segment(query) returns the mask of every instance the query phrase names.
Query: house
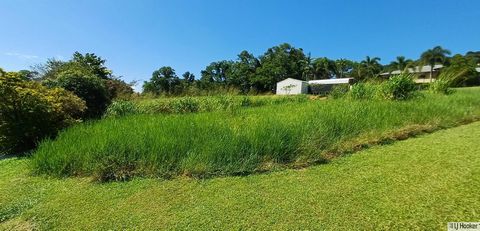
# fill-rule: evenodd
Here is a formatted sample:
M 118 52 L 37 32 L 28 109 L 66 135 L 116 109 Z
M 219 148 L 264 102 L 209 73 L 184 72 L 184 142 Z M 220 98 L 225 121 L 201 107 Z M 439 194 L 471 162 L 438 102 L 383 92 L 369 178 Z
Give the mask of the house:
M 418 77 L 418 79 L 430 79 L 430 75 L 431 67 L 430 65 L 426 65 L 424 66 L 417 66 L 413 68 L 409 68 L 407 69 L 408 73 L 416 74 Z M 438 76 L 440 69 L 444 67 L 443 65 L 439 64 L 435 65 L 434 65 L 431 78 L 435 78 Z M 397 75 L 402 73 L 404 71 L 398 70 L 394 70 L 396 71 L 381 73 L 380 76 L 385 77 L 389 77 L 392 75 Z M 418 82 L 424 82 L 422 81 L 424 80 L 420 81 Z
M 308 92 L 308 83 L 305 81 L 300 80 L 291 78 L 287 78 L 277 83 L 276 90 L 276 94 L 279 95 L 290 95 L 303 94 L 307 94 Z
M 291 78 L 286 79 L 281 81 L 277 83 L 276 94 L 279 95 L 288 95 L 301 94 L 305 94 L 309 93 L 309 85 L 312 92 L 315 87 L 315 94 L 324 93 L 330 90 L 334 85 L 345 84 L 352 85 L 356 81 L 352 78 L 339 78 L 305 81 L 300 80 Z

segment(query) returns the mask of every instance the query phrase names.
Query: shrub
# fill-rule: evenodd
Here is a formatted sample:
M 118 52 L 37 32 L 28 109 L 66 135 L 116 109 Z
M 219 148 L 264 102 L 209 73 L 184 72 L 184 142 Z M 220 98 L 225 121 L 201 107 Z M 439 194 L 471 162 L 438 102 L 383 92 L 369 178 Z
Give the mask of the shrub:
M 54 137 L 60 129 L 64 128 L 77 121 L 85 107 L 85 102 L 73 94 L 60 88 L 49 89 L 36 82 L 23 80 L 17 73 L 8 73 L 0 77 L 0 152 L 5 153 L 18 153 L 27 151 L 35 147 L 38 141 L 46 137 Z
M 176 100 L 172 101 L 171 107 L 172 107 L 174 113 L 184 113 L 195 112 L 199 111 L 199 101 L 191 97 L 182 97 L 184 98 L 179 98 Z
M 348 94 L 349 90 L 349 85 L 335 85 L 337 86 L 333 86 L 331 91 L 330 91 L 328 96 L 334 99 L 338 99 L 343 97 Z
M 117 117 L 129 115 L 138 113 L 138 109 L 135 103 L 131 101 L 116 101 L 109 105 L 109 106 L 106 111 L 105 116 L 106 117 Z
M 110 102 L 109 96 L 105 86 L 103 80 L 95 76 L 85 75 L 80 72 L 72 71 L 67 71 L 59 74 L 57 78 L 46 83 L 47 85 L 55 87 L 60 87 L 72 92 L 85 101 L 87 108 L 82 116 L 85 118 L 98 118 L 102 116 Z
M 349 96 L 351 99 L 360 100 L 367 99 L 371 99 L 375 98 L 377 91 L 378 86 L 373 84 L 367 83 L 357 83 L 355 84 L 354 84 L 349 92 Z
M 450 94 L 454 92 L 451 88 L 451 87 L 456 85 L 463 81 L 464 79 L 465 74 L 468 73 L 468 69 L 460 70 L 453 69 L 449 69 L 441 72 L 438 77 L 434 82 L 430 84 L 429 89 L 431 92 L 445 94 Z
M 413 74 L 401 74 L 392 76 L 389 80 L 382 84 L 382 90 L 383 96 L 385 99 L 398 100 L 405 100 L 413 97 L 417 89 L 416 85 L 413 79 Z
M 437 79 L 437 80 L 431 83 L 430 82 L 429 89 L 430 91 L 436 93 L 445 94 L 449 94 L 453 93 L 453 89 L 450 88 L 450 82 L 444 79 Z

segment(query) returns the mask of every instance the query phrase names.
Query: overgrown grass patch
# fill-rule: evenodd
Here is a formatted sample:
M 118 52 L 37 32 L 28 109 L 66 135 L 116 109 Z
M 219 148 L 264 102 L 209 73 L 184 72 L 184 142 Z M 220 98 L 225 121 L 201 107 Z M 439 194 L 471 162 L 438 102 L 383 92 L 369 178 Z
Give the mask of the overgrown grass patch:
M 179 114 L 199 112 L 225 111 L 230 110 L 236 110 L 242 108 L 276 105 L 282 104 L 308 102 L 309 98 L 305 95 L 287 96 L 247 96 L 225 95 L 220 95 L 216 96 L 186 97 L 169 97 L 153 99 L 143 99 L 131 101 L 122 101 L 114 102 L 107 110 L 105 117 L 114 117 L 137 114 Z
M 423 98 L 399 102 L 382 100 L 352 101 L 345 99 L 320 101 L 298 104 L 288 104 L 240 110 L 219 111 L 210 113 L 175 115 L 136 115 L 107 119 L 97 122 L 76 126 L 60 134 L 57 139 L 44 141 L 34 155 L 32 163 L 36 172 L 60 176 L 94 176 L 102 180 L 122 180 L 137 176 L 145 176 L 169 178 L 180 175 L 202 176 L 242 174 L 268 170 L 273 167 L 326 161 L 345 148 L 380 138 L 410 126 L 420 125 L 436 127 L 452 126 L 465 120 L 476 120 L 480 115 L 480 88 L 461 89 L 456 94 L 447 96 L 426 94 Z M 366 140 L 358 139 L 366 136 Z M 358 144 L 351 143 L 358 140 Z
M 480 217 L 480 164 L 478 140 L 480 136 L 480 122 L 445 130 L 384 146 L 377 146 L 346 157 L 333 159 L 330 163 L 297 170 L 289 170 L 237 177 L 218 177 L 210 179 L 197 179 L 181 177 L 173 180 L 137 179 L 127 182 L 112 182 L 99 184 L 83 178 L 58 179 L 51 177 L 40 177 L 29 174 L 30 159 L 18 159 L 0 160 L 0 208 L 14 207 L 19 203 L 28 203 L 29 197 L 38 199 L 33 205 L 19 209 L 5 221 L 0 223 L 0 230 L 173 230 L 383 230 L 443 230 L 450 221 L 478 221 Z

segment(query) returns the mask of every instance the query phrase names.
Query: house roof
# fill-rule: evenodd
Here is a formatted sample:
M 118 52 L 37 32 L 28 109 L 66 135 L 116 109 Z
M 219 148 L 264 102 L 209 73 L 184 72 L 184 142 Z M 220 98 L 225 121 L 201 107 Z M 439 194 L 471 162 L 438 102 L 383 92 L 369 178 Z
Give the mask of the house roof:
M 310 84 L 346 84 L 350 83 L 353 79 L 354 78 L 336 78 L 335 79 L 331 79 L 313 80 L 307 82 Z
M 416 68 L 408 68 L 408 73 L 426 73 L 430 72 L 430 65 L 426 65 L 421 67 L 419 66 L 414 67 Z M 394 70 L 396 71 L 382 73 L 379 75 L 393 75 L 400 74 L 404 71 L 398 70 Z M 440 64 L 436 64 L 433 68 L 434 71 L 438 70 L 444 67 L 444 66 Z

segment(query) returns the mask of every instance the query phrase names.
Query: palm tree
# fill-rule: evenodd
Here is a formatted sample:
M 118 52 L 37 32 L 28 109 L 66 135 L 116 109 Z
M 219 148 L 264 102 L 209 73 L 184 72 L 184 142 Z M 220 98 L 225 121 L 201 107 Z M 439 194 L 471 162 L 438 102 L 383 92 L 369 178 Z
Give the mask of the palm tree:
M 309 53 L 305 60 L 302 60 L 301 62 L 303 67 L 302 70 L 302 79 L 307 81 L 310 80 L 314 79 L 314 69 L 312 61 L 311 54 Z
M 372 78 L 373 77 L 380 71 L 381 64 L 379 62 L 381 59 L 377 57 L 375 57 L 371 58 L 370 56 L 366 56 L 366 59 L 362 61 L 361 62 L 361 63 L 366 69 Z
M 437 46 L 432 49 L 430 49 L 422 53 L 420 60 L 424 63 L 422 64 L 426 64 L 430 65 L 430 82 L 432 82 L 433 69 L 435 64 L 437 63 L 441 63 L 443 64 L 446 60 L 448 55 L 452 54 L 449 50 L 445 49 L 440 46 Z
M 314 80 L 315 79 L 328 79 L 332 77 L 335 73 L 335 62 L 325 57 L 322 58 L 318 58 L 313 61 Z
M 337 78 L 343 78 L 345 74 L 353 68 L 353 64 L 350 60 L 344 59 L 339 59 L 334 61 L 335 67 L 335 74 Z
M 409 59 L 407 59 L 403 56 L 397 56 L 395 61 L 392 61 L 390 64 L 390 66 L 395 68 L 396 70 L 405 71 L 406 68 L 410 67 L 413 61 Z

